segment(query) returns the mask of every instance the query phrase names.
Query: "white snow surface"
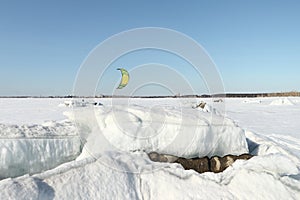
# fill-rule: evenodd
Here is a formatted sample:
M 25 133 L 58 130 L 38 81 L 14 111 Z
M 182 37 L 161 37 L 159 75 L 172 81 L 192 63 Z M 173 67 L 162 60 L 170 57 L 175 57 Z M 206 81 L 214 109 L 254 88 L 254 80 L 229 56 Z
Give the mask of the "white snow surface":
M 277 106 L 284 105 L 295 105 L 287 98 L 278 98 L 280 99 L 276 99 L 271 102 L 270 105 L 279 105 Z
M 156 199 L 269 199 L 296 199 L 300 197 L 300 182 L 292 176 L 299 173 L 296 165 L 290 159 L 278 154 L 272 154 L 254 158 L 248 161 L 238 161 L 231 167 L 222 173 L 217 174 L 211 173 L 199 174 L 192 170 L 184 170 L 179 164 L 155 163 L 149 160 L 146 154 L 138 152 L 128 154 L 124 152 L 106 152 L 96 159 L 91 157 L 79 161 L 75 161 L 64 164 L 52 170 L 32 176 L 28 176 L 12 179 L 7 179 L 0 182 L 1 191 L 0 196 L 1 199 L 13 198 L 42 199 Z
M 13 178 L 8 178 L 0 181 L 0 199 L 300 199 L 300 143 L 299 139 L 300 133 L 299 119 L 300 113 L 300 98 L 287 98 L 294 104 L 277 106 L 270 105 L 272 101 L 282 98 L 256 98 L 245 104 L 245 99 L 235 98 L 216 103 L 211 99 L 184 99 L 180 100 L 174 99 L 132 99 L 127 107 L 128 102 L 120 100 L 114 102 L 109 99 L 101 99 L 104 107 L 93 109 L 73 108 L 58 106 L 64 100 L 52 99 L 44 99 L 40 105 L 48 107 L 40 110 L 51 110 L 52 114 L 47 113 L 36 115 L 38 106 L 29 101 L 21 103 L 27 108 L 27 119 L 23 119 L 19 116 L 14 119 L 12 114 L 10 118 L 6 118 L 6 113 L 15 113 L 21 112 L 10 108 L 12 112 L 0 112 L 1 126 L 0 134 L 4 136 L 0 148 L 7 144 L 4 140 L 18 141 L 26 139 L 33 140 L 38 135 L 39 131 L 31 131 L 24 133 L 24 127 L 29 127 L 33 125 L 41 132 L 41 138 L 75 138 L 79 134 L 86 143 L 82 153 L 76 160 L 62 164 L 53 169 L 46 168 L 38 172 L 27 172 L 31 174 Z M 161 144 L 159 140 L 168 140 L 165 136 L 181 128 L 186 131 L 193 131 L 200 135 L 206 131 L 199 131 L 209 126 L 222 124 L 223 128 L 209 133 L 225 132 L 228 128 L 236 133 L 227 134 L 227 137 L 236 136 L 240 133 L 243 138 L 245 134 L 250 152 L 256 156 L 247 161 L 239 160 L 220 174 L 210 173 L 199 174 L 192 170 L 185 170 L 177 163 L 158 163 L 150 161 L 145 152 L 161 145 L 161 152 L 173 151 L 182 154 L 178 149 L 174 148 L 168 144 L 180 145 L 180 140 L 184 142 L 190 140 L 190 137 L 179 137 L 179 141 L 171 139 Z M 179 146 L 185 155 L 199 154 L 202 144 L 194 148 L 192 143 L 187 147 Z M 243 141 L 243 139 L 228 139 L 219 136 L 212 139 L 202 139 L 202 141 L 221 144 L 213 140 L 226 141 Z M 75 146 L 63 146 L 47 160 L 60 159 L 59 154 Z M 208 109 L 203 110 L 191 108 L 199 101 L 205 101 L 210 105 Z M 32 158 L 40 151 L 34 151 L 26 159 L 34 164 L 44 157 Z M 13 105 L 14 99 L 0 99 L 5 110 L 6 101 Z M 75 121 L 77 126 L 63 117 L 62 112 Z M 155 143 L 145 147 L 142 141 L 147 139 Z M 22 148 L 24 152 L 28 153 L 28 147 L 33 144 L 25 144 Z M 14 155 L 6 154 L 6 158 L 13 160 L 18 158 Z M 229 147 L 222 147 L 215 152 L 225 152 Z M 49 134 L 45 130 L 47 126 L 52 128 Z M 192 126 L 196 124 L 200 126 L 200 130 Z M 16 128 L 21 131 L 6 131 Z M 147 134 L 152 134 L 152 138 L 146 138 Z M 226 118 L 222 118 L 218 113 L 222 113 Z M 214 149 L 216 145 L 206 145 Z M 72 134 L 75 128 L 79 133 Z M 48 151 L 53 152 L 56 145 Z M 48 146 L 41 143 L 40 147 Z M 160 131 L 153 132 L 153 128 Z M 192 138 L 201 141 L 198 137 Z M 99 140 L 98 136 L 106 142 Z M 245 128 L 245 132 L 239 126 Z M 99 129 L 103 134 L 99 135 Z M 23 102 L 18 99 L 18 103 Z M 31 113 L 29 107 L 33 110 Z
M 113 150 L 131 152 L 136 151 L 155 152 L 189 158 L 196 157 L 214 156 L 215 155 L 222 156 L 230 154 L 237 155 L 249 152 L 244 131 L 231 120 L 210 112 L 202 112 L 187 105 L 183 105 L 179 102 L 168 105 L 155 104 L 148 100 L 139 100 L 139 104 L 134 103 L 126 106 L 127 101 L 118 100 L 117 104 L 98 107 L 80 108 L 74 109 L 72 112 L 64 113 L 76 122 L 81 129 L 82 137 L 87 139 L 82 157 Z M 89 133 L 87 138 L 86 133 Z
M 1 110 L 0 117 L 0 124 L 11 124 L 15 125 L 34 124 L 40 124 L 46 121 L 50 121 L 55 120 L 57 121 L 67 119 L 63 114 L 63 112 L 70 109 L 65 106 L 57 106 L 62 103 L 67 99 L 41 98 L 0 98 L 0 106 Z

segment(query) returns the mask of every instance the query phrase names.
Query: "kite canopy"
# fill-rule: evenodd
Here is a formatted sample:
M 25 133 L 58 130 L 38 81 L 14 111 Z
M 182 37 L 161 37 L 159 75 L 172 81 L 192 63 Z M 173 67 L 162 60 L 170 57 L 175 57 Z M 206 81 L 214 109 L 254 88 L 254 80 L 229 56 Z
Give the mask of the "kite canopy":
M 129 79 L 129 75 L 128 71 L 122 68 L 118 68 L 117 70 L 120 70 L 122 75 L 122 78 L 120 83 L 118 87 L 117 88 L 117 89 L 121 89 L 125 87 L 128 83 Z

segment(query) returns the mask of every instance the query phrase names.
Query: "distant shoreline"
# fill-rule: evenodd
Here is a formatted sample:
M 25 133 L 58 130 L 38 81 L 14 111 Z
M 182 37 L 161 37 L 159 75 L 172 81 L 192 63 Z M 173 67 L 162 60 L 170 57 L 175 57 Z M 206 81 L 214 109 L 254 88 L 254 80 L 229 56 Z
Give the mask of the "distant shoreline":
M 0 96 L 0 98 L 246 98 L 267 97 L 300 97 L 300 92 L 278 92 L 276 93 L 233 93 L 219 94 L 215 94 L 209 95 L 211 94 L 193 95 L 179 95 L 169 96 L 171 95 L 162 96 L 156 95 L 158 96 L 131 96 L 113 95 L 109 95 L 89 96 L 75 96 L 71 95 L 63 96 L 29 96 L 23 95 L 17 96 Z

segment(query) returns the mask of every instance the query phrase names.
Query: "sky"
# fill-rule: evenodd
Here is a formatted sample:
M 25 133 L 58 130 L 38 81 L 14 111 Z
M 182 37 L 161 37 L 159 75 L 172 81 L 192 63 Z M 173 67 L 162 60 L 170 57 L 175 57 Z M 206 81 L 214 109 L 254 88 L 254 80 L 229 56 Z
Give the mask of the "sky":
M 249 1 L 214 1 L 157 1 L 66 1 L 28 1 L 1 0 L 0 7 L 0 96 L 29 95 L 65 95 L 72 94 L 74 89 L 74 83 L 81 65 L 95 47 L 108 38 L 121 32 L 136 28 L 149 27 L 160 27 L 174 30 L 189 36 L 202 46 L 214 62 L 220 74 L 226 92 L 274 92 L 300 90 L 300 81 L 298 77 L 300 73 L 300 1 L 259 0 Z M 155 51 L 145 51 L 130 54 L 114 61 L 97 85 L 94 93 L 101 94 L 109 93 L 111 85 L 120 81 L 120 75 L 116 68 L 125 66 L 129 71 L 134 69 L 139 65 L 151 63 L 162 63 L 172 68 L 189 80 L 196 93 L 207 93 L 205 86 L 205 77 L 197 77 L 186 62 L 179 58 Z M 139 90 L 138 94 L 169 94 L 168 88 L 150 84 Z M 171 93 L 186 93 L 179 83 L 173 82 L 172 87 L 179 88 Z

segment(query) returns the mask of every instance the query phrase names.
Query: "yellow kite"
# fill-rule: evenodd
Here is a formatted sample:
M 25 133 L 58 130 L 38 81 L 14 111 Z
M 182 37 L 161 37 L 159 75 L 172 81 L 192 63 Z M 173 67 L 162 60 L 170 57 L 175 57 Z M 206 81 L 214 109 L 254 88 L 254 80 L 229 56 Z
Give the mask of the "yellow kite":
M 117 70 L 120 70 L 122 75 L 122 78 L 120 83 L 118 87 L 117 88 L 117 89 L 121 89 L 125 87 L 128 83 L 129 79 L 129 75 L 128 71 L 122 68 L 118 68 Z

